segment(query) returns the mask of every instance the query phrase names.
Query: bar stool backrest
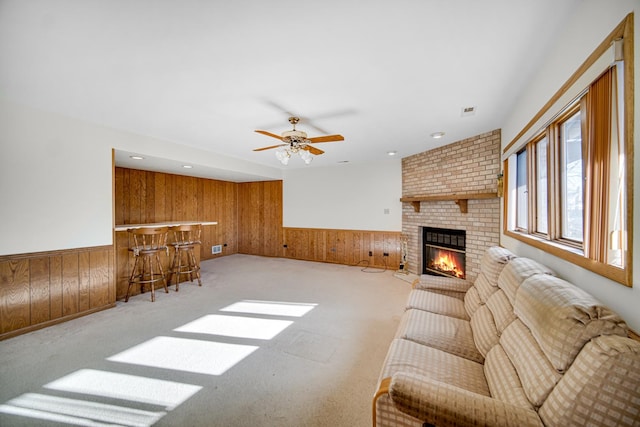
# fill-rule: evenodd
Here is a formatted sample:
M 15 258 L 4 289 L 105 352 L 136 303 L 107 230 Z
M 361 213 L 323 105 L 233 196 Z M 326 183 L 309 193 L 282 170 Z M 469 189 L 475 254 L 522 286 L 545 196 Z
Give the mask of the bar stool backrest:
M 133 242 L 130 249 L 138 256 L 140 253 L 163 250 L 168 250 L 167 243 L 166 245 L 168 231 L 168 227 L 142 227 L 129 230 L 133 238 Z
M 201 232 L 201 225 L 178 225 L 170 227 L 170 229 L 173 233 L 173 241 L 170 245 L 179 246 L 200 244 Z

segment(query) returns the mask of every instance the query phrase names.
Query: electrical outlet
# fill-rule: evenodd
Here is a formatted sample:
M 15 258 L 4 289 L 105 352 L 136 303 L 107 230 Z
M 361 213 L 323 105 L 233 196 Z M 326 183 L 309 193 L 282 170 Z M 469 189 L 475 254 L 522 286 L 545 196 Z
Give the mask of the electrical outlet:
M 369 251 L 369 256 L 373 256 L 373 255 L 372 251 Z
M 389 253 L 385 253 L 387 252 L 383 253 L 384 258 L 385 257 L 388 257 L 389 255 Z

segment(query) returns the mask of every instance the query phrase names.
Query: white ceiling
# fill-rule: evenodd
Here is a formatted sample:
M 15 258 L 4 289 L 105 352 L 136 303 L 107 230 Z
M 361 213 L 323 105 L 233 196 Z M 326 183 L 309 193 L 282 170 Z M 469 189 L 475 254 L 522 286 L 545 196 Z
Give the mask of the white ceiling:
M 330 166 L 346 160 L 352 163 L 383 161 L 391 150 L 404 157 L 501 127 L 545 49 L 549 49 L 554 37 L 578 0 L 403 0 L 387 1 L 329 0 L 319 1 L 269 0 L 228 1 L 164 0 L 0 0 L 0 95 L 21 103 L 93 122 L 277 168 L 281 167 L 272 150 L 254 153 L 253 148 L 275 144 L 279 141 L 254 132 L 257 128 L 278 134 L 291 128 L 287 120 L 291 113 L 303 118 L 297 127 L 312 136 L 341 133 L 346 141 L 317 145 L 327 152 L 307 166 L 299 159 L 292 159 L 287 168 Z M 476 107 L 475 115 L 462 116 L 464 107 Z M 437 141 L 428 135 L 439 130 L 447 134 Z M 125 165 L 129 153 L 120 153 L 118 163 Z M 206 174 L 220 180 L 219 171 L 212 168 Z

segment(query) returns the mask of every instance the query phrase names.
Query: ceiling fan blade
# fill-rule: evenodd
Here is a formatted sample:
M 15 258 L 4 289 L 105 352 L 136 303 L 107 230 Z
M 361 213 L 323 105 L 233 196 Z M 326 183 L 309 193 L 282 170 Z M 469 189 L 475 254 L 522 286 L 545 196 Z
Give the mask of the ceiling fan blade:
M 277 145 L 276 145 L 264 147 L 254 149 L 253 151 L 261 151 L 275 148 L 287 145 L 289 144 L 279 144 Z
M 274 134 L 266 131 L 260 130 L 255 130 L 255 132 L 268 136 L 278 139 L 282 140 L 282 137 L 279 135 Z
M 309 141 L 313 143 L 333 142 L 340 141 L 344 141 L 344 137 L 342 135 L 336 134 L 338 135 L 329 135 L 317 137 L 308 138 Z
M 312 146 L 308 145 L 304 147 L 303 148 L 303 149 L 308 151 L 312 154 L 316 155 L 320 155 L 324 153 L 324 151 Z

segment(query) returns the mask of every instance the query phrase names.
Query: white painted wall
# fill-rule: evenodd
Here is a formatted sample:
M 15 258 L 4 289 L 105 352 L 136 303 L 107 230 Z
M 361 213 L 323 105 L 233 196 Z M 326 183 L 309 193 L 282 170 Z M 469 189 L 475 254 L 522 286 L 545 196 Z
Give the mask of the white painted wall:
M 0 255 L 104 245 L 112 243 L 112 197 L 111 150 L 108 141 L 109 135 L 94 131 L 90 125 L 71 121 L 45 113 L 2 102 L 0 106 Z
M 386 231 L 402 231 L 402 205 L 399 199 L 402 194 L 402 176 L 401 159 L 390 159 L 386 161 L 367 165 L 345 164 L 322 168 L 296 169 L 286 170 L 284 174 L 283 191 L 283 222 L 285 227 L 323 228 Z
M 99 126 L 59 115 L 22 106 L 0 98 L 0 255 L 5 255 L 106 245 L 112 244 L 113 215 L 112 176 L 112 148 L 196 164 L 201 164 L 272 179 L 282 179 L 281 170 L 193 149 L 172 143 Z
M 640 35 L 638 17 L 637 13 L 640 9 L 638 0 L 618 0 L 614 1 L 586 0 L 577 5 L 562 34 L 558 34 L 557 42 L 549 53 L 535 77 L 531 82 L 502 128 L 503 148 L 513 140 L 517 134 L 554 94 L 616 26 L 620 23 L 629 12 L 635 11 L 635 89 L 635 153 L 640 152 L 640 110 L 640 52 L 639 47 Z M 501 244 L 519 255 L 534 258 L 554 269 L 560 276 L 583 288 L 619 313 L 636 332 L 640 331 L 640 267 L 638 254 L 640 249 L 640 206 L 636 203 L 634 214 L 635 231 L 634 236 L 634 288 L 628 288 L 511 238 L 501 235 Z M 635 191 L 632 197 L 637 200 L 640 195 L 640 157 L 636 153 L 634 166 L 635 172 Z

